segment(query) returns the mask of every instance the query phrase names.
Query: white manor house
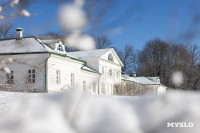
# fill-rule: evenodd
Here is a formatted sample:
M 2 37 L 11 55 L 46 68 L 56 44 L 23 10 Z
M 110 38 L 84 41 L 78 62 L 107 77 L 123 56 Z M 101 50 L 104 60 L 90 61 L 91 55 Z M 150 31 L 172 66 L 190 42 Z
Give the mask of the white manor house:
M 85 51 L 67 52 L 65 49 L 65 45 L 59 40 L 41 40 L 34 37 L 22 37 L 23 29 L 19 28 L 16 29 L 17 33 L 17 38 L 11 39 L 6 39 L 0 40 L 0 53 L 1 69 L 7 70 L 9 68 L 10 73 L 8 74 L 0 70 L 1 86 L 5 86 L 12 91 L 17 91 L 30 90 L 34 92 L 59 92 L 72 87 L 75 87 L 80 89 L 91 95 L 95 94 L 98 95 L 113 95 L 113 88 L 114 84 L 118 84 L 127 80 L 121 76 L 121 67 L 123 67 L 123 64 L 118 56 L 116 52 L 113 48 L 92 50 Z M 153 80 L 144 77 L 136 77 L 132 80 L 129 79 L 128 81 L 132 81 L 137 83 L 137 78 L 141 79 L 138 83 L 145 82 L 141 84 L 148 84 L 157 85 L 156 91 L 161 93 L 165 92 L 166 88 L 157 89 L 162 86 L 159 81 L 152 78 Z

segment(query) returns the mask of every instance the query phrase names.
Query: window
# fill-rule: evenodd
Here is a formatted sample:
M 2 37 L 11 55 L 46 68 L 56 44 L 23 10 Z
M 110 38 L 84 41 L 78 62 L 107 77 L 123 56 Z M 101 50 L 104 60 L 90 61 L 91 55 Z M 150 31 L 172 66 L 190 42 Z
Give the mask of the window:
M 35 83 L 35 69 L 29 69 L 28 72 L 28 83 Z
M 105 92 L 105 85 L 106 84 L 102 83 L 101 88 L 101 93 L 104 94 Z
M 74 73 L 71 73 L 71 86 L 74 86 Z
M 93 83 L 93 93 L 96 93 L 96 83 Z
M 58 51 L 64 51 L 62 45 L 60 43 L 57 48 Z
M 112 77 L 112 69 L 109 69 L 109 76 Z
M 108 60 L 114 62 L 114 60 L 112 54 L 109 54 L 108 56 Z
M 117 78 L 119 78 L 119 71 L 117 71 Z
M 83 91 L 86 91 L 86 81 L 83 81 Z
M 10 84 L 14 84 L 14 72 L 13 71 L 9 71 L 11 72 L 7 74 L 7 83 Z
M 60 84 L 61 83 L 60 76 L 61 78 L 60 74 L 60 70 L 56 70 L 56 84 Z
M 104 74 L 104 67 L 102 65 L 102 74 Z

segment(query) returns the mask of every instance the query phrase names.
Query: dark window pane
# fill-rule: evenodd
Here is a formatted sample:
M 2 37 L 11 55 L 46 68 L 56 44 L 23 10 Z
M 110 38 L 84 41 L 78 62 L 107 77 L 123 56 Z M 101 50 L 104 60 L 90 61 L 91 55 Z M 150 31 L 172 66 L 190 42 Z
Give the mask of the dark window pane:
M 35 73 L 35 69 L 32 69 L 32 73 Z

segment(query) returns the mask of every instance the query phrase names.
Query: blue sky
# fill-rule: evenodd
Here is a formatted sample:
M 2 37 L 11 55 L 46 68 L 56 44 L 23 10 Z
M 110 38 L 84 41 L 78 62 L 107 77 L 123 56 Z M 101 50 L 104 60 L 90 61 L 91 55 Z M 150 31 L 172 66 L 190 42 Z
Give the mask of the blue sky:
M 198 7 L 200 4 L 200 0 L 116 0 L 113 6 L 110 7 L 104 16 L 103 19 L 100 23 L 100 29 L 107 29 L 105 30 L 97 30 L 94 34 L 107 34 L 115 47 L 119 48 L 123 48 L 124 45 L 128 43 L 134 45 L 135 49 L 140 50 L 144 45 L 146 41 L 156 38 L 160 38 L 167 41 L 174 42 L 189 42 L 193 44 L 200 44 L 200 37 L 198 34 L 198 27 L 200 30 L 199 24 L 193 24 L 193 19 L 195 14 L 200 14 L 200 11 Z M 61 32 L 61 28 L 59 26 L 57 18 L 57 12 L 59 8 L 59 3 L 53 2 L 42 1 L 38 2 L 35 1 L 28 9 L 29 12 L 34 15 L 29 18 L 23 18 L 21 17 L 14 20 L 14 27 L 22 27 L 25 31 L 25 35 L 37 35 L 38 33 L 53 32 Z M 125 17 L 121 16 L 122 19 L 119 24 L 114 27 L 104 27 L 107 23 L 117 18 L 131 6 L 131 5 L 138 10 L 125 13 Z M 190 30 L 196 34 L 189 38 L 183 37 L 183 34 L 190 32 Z M 127 21 L 125 21 L 127 15 Z M 93 32 L 88 32 L 91 34 Z

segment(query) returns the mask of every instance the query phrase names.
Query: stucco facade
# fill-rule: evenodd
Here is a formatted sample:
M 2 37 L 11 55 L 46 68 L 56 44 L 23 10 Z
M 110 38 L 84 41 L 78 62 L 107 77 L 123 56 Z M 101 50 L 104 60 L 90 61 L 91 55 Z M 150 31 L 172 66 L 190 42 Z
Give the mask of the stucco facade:
M 7 83 L 8 78 L 8 74 L 5 74 L 7 73 L 1 71 L 0 73 L 1 77 L 1 83 L 3 84 L 7 84 L 7 86 L 4 90 L 8 89 L 11 91 L 28 91 L 35 92 L 33 91 L 42 92 L 46 92 L 45 81 L 45 60 L 47 59 L 48 55 L 48 53 L 28 54 L 29 53 L 18 54 L 14 53 L 9 55 L 0 55 L 0 58 L 6 61 L 12 58 L 13 62 L 5 64 L 7 65 L 5 66 L 11 70 L 9 71 L 13 71 L 12 77 L 13 83 Z M 30 82 L 28 81 L 29 77 L 28 78 L 29 74 L 28 75 L 29 70 L 33 70 L 34 68 L 35 72 L 31 75 L 35 74 L 35 78 L 31 78 L 35 80 L 34 82 Z
M 88 66 L 97 72 L 101 74 L 99 80 L 99 90 L 98 88 L 99 93 L 98 94 L 102 95 L 106 94 L 107 95 L 113 95 L 113 86 L 118 83 L 121 83 L 121 68 L 123 65 L 121 61 L 113 48 L 108 48 L 110 49 L 93 50 L 87 51 L 69 52 L 69 54 L 74 56 L 87 62 L 87 66 Z M 110 56 L 111 58 L 108 57 Z

